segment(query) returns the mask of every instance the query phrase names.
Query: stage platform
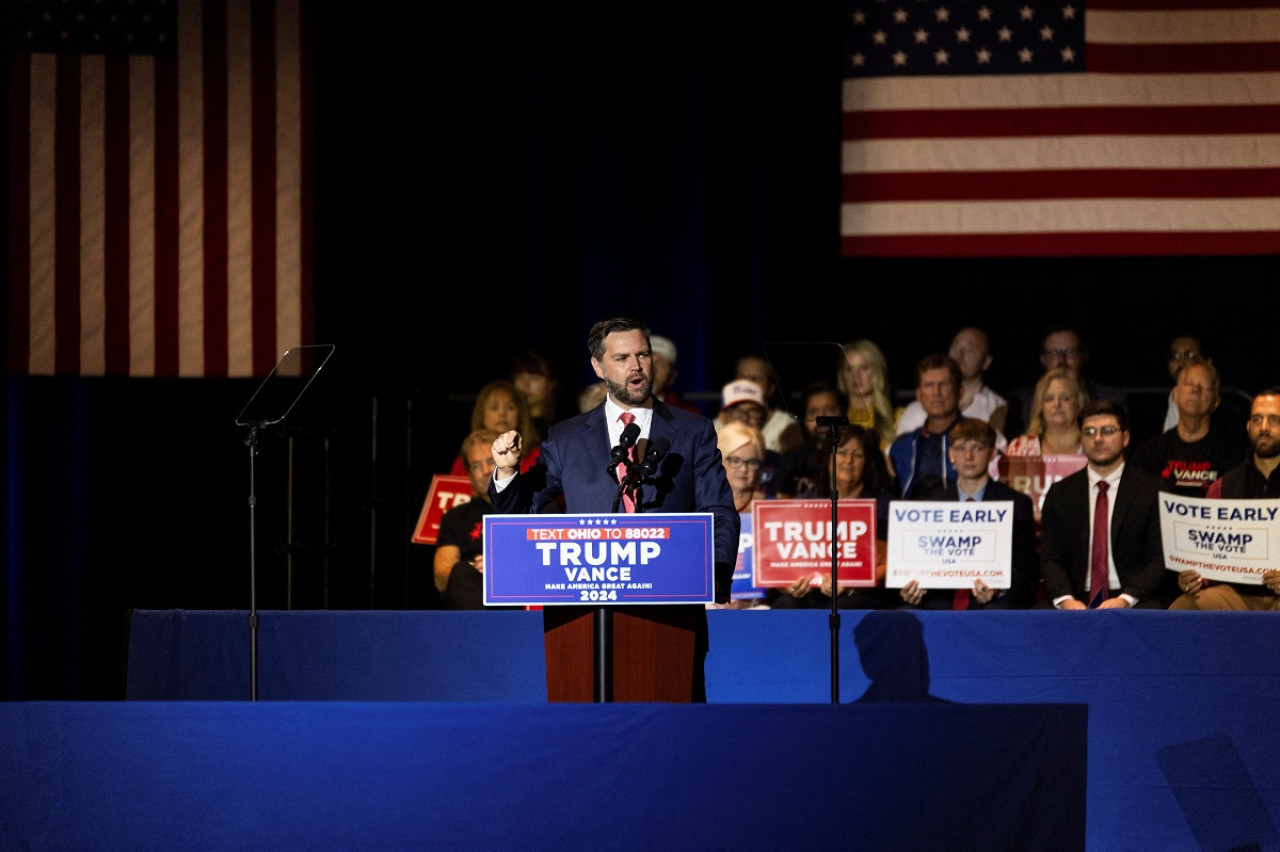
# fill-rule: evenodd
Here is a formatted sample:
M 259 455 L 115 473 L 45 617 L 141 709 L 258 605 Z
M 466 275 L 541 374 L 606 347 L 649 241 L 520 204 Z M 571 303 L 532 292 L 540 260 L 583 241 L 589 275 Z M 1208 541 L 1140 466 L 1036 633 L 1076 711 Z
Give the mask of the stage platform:
M 681 848 L 675 834 L 691 839 L 683 848 L 1057 848 L 1190 850 L 1280 849 L 1280 743 L 1269 720 L 1280 700 L 1280 620 L 1270 614 L 1137 612 L 842 613 L 839 706 L 832 705 L 828 612 L 711 612 L 706 707 L 644 705 L 550 706 L 541 701 L 541 614 L 526 612 L 263 612 L 260 634 L 260 703 L 248 703 L 248 625 L 246 612 L 135 612 L 130 646 L 129 701 L 118 704 L 1 704 L 4 823 L 33 827 L 30 815 L 96 795 L 108 806 L 149 771 L 169 778 L 153 808 L 180 814 L 196 800 L 242 783 L 252 790 L 269 762 L 260 798 L 303 814 L 310 805 L 292 800 L 283 776 L 293 771 L 311 800 L 348 794 L 366 809 L 388 795 L 378 762 L 422 798 L 446 848 L 485 848 L 489 830 L 511 831 L 509 848 L 546 848 L 545 813 L 533 808 L 558 796 L 556 824 L 574 832 L 597 819 L 596 847 Z M 993 832 L 965 835 L 907 836 L 912 817 L 946 832 L 945 802 L 966 803 L 975 789 L 1001 795 L 972 805 Z M 1043 825 L 1052 819 L 1061 845 L 1011 842 L 1007 826 Z M 10 792 L 23 771 L 45 779 L 51 800 Z M 149 754 L 124 765 L 111 787 L 106 766 L 134 748 Z M 372 834 L 368 848 L 417 848 L 394 834 Z M 226 776 L 209 772 L 205 747 L 224 755 Z M 1083 795 L 1085 815 L 1076 835 L 1069 805 Z M 1063 781 L 1074 759 L 1084 767 L 1084 781 Z M 562 848 L 580 848 L 587 835 L 570 834 Z M 413 813 L 404 816 L 417 832 L 429 816 Z M 1008 787 L 1016 766 L 1035 767 Z M 1087 713 L 1087 736 L 1070 730 Z
M 384 702 L 123 702 L 0 705 L 0 847 L 41 849 L 484 850 L 1081 849 L 1084 827 L 1085 709 L 1079 706 L 955 705 L 945 703 L 836 705 L 581 705 Z M 983 747 L 993 729 L 1016 732 L 996 754 Z

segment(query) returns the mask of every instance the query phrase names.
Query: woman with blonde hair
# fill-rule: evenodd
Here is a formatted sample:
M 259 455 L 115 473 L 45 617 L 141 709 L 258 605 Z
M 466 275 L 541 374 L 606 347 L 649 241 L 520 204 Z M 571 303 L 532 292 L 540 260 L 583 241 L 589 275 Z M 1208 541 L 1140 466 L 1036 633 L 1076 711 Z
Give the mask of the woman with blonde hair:
M 761 476 L 766 456 L 765 440 L 762 431 L 739 420 L 724 424 L 717 434 L 717 444 L 736 508 L 740 515 L 749 516 L 755 499 L 764 499 L 765 495 L 761 486 Z M 751 566 L 740 549 L 735 570 L 730 602 L 727 607 L 733 609 L 750 608 L 764 604 L 766 591 L 753 586 Z M 749 528 L 744 520 L 744 531 Z
M 502 434 L 513 429 L 519 431 L 524 448 L 524 454 L 521 459 L 521 471 L 526 471 L 532 467 L 540 453 L 541 436 L 534 424 L 527 401 L 511 381 L 501 379 L 488 382 L 480 391 L 473 407 L 471 419 L 471 431 L 484 430 Z M 467 475 L 459 459 L 450 472 L 454 475 Z
M 764 437 L 759 429 L 741 422 L 730 422 L 721 427 L 717 435 L 717 446 L 720 451 L 727 478 L 732 491 L 738 513 L 750 512 L 752 500 L 765 496 L 760 484 L 760 477 L 766 453 Z
M 886 450 L 896 437 L 896 421 L 902 410 L 893 406 L 890 393 L 887 362 L 880 348 L 870 340 L 860 339 L 844 344 L 845 359 L 837 377 L 838 386 L 849 398 L 848 418 L 852 424 L 864 427 L 877 435 L 881 450 Z
M 1027 432 L 1011 441 L 1004 453 L 1010 456 L 1066 455 L 1083 453 L 1079 421 L 1080 411 L 1088 400 L 1088 395 L 1077 374 L 1068 368 L 1060 367 L 1047 371 L 1037 383 L 1035 388 Z

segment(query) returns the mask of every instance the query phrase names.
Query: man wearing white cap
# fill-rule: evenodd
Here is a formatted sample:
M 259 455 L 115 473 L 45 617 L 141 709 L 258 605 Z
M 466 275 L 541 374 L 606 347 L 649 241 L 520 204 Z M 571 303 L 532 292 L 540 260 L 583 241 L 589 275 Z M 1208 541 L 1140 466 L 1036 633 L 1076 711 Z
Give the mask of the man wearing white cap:
M 766 404 L 763 391 L 757 383 L 746 379 L 735 379 L 723 387 L 721 408 L 716 424 L 717 428 L 731 422 L 740 422 L 758 429 L 763 427 L 766 417 Z
M 763 390 L 757 383 L 747 379 L 735 379 L 723 387 L 721 410 L 713 422 L 718 432 L 725 425 L 736 422 L 761 430 L 766 421 L 768 411 Z M 781 456 L 774 450 L 766 449 L 764 461 L 760 474 L 759 485 L 768 497 L 774 496 L 776 487 L 774 476 Z

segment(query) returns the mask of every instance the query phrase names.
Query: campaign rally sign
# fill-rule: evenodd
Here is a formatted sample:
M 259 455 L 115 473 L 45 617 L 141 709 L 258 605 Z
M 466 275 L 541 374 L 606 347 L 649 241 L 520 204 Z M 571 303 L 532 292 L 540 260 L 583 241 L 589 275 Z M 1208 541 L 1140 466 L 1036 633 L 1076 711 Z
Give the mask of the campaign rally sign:
M 1013 501 L 956 502 L 895 501 L 890 504 L 886 587 L 899 589 L 913 579 L 924 589 L 971 588 L 975 579 L 980 579 L 992 589 L 1008 589 L 1011 584 Z
M 1000 456 L 991 462 L 989 473 L 991 477 L 1026 495 L 1031 499 L 1037 518 L 1042 510 L 1045 496 L 1053 483 L 1084 468 L 1088 459 L 1082 454 L 1049 454 L 1036 456 Z
M 1280 565 L 1280 500 L 1246 500 L 1210 499 L 1161 493 L 1159 506 L 1166 568 L 1176 572 L 1192 568 L 1208 579 L 1261 585 L 1263 572 Z
M 752 555 L 753 551 L 752 514 L 740 513 L 741 528 L 736 562 L 729 596 L 733 600 L 753 600 L 764 599 L 767 590 L 754 584 Z
M 714 546 L 712 513 L 651 514 L 638 513 L 599 515 L 487 515 L 484 519 L 484 604 L 489 605 L 588 605 L 611 604 L 710 603 L 714 601 Z
M 809 576 L 816 587 L 824 576 L 832 571 L 832 513 L 830 501 L 806 499 L 755 500 L 752 505 L 753 523 L 753 573 L 756 586 L 789 588 L 800 576 Z M 870 587 L 876 585 L 876 502 L 872 500 L 839 500 L 837 508 L 837 526 L 835 543 L 839 587 Z
M 445 512 L 472 499 L 471 482 L 467 476 L 445 475 L 435 475 L 432 480 L 428 493 L 421 510 L 418 522 L 411 539 L 412 543 L 429 544 L 436 544 L 438 537 L 441 520 Z

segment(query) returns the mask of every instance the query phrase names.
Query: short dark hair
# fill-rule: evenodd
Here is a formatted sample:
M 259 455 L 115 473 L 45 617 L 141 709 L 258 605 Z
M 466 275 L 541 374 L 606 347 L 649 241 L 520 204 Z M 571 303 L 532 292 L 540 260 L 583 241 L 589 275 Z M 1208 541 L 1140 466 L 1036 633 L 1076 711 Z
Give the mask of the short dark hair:
M 958 389 L 962 382 L 962 375 L 958 363 L 948 355 L 941 353 L 935 353 L 924 357 L 917 365 L 916 370 L 917 386 L 926 371 L 946 368 Z
M 549 361 L 534 350 L 525 350 L 515 356 L 512 363 L 511 374 L 511 380 L 522 374 L 540 375 L 552 380 L 555 380 L 555 373 Z
M 591 329 L 587 339 L 587 346 L 592 358 L 599 360 L 603 356 L 605 346 L 604 342 L 608 335 L 614 333 L 640 330 L 644 335 L 647 342 L 650 337 L 650 331 L 638 318 L 626 316 L 616 316 L 596 322 Z
M 1056 324 L 1045 327 L 1041 336 L 1041 348 L 1043 352 L 1044 343 L 1050 335 L 1064 333 L 1069 333 L 1075 336 L 1079 344 L 1080 353 L 1089 353 L 1089 345 L 1083 333 L 1077 328 L 1068 324 Z
M 833 381 L 822 379 L 811 382 L 804 390 L 801 399 L 801 414 L 807 408 L 810 401 L 814 396 L 825 394 L 832 394 L 836 399 L 841 412 L 847 412 L 849 405 L 848 395 L 837 386 Z
M 1128 431 L 1130 427 L 1128 412 L 1123 405 L 1113 400 L 1105 399 L 1094 399 L 1086 403 L 1081 410 L 1079 420 L 1081 424 L 1090 417 L 1109 415 L 1115 417 L 1118 425 L 1122 431 Z

